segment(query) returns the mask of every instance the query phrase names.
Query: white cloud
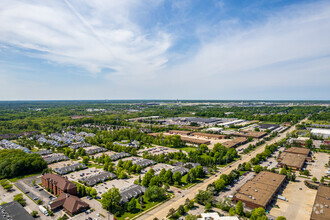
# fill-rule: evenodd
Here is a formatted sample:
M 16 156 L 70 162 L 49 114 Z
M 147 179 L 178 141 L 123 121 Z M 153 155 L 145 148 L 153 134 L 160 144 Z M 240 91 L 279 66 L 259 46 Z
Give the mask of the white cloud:
M 93 88 L 83 85 L 79 93 L 74 93 L 79 85 L 69 88 L 61 87 L 61 95 L 54 86 L 43 94 L 43 98 L 58 96 L 59 99 L 69 93 L 68 99 L 95 98 L 236 98 L 283 98 L 328 98 L 325 93 L 329 92 L 330 76 L 330 3 L 321 1 L 310 4 L 294 5 L 284 10 L 269 14 L 267 20 L 257 21 L 251 25 L 243 27 L 241 18 L 232 18 L 221 20 L 217 25 L 196 27 L 195 32 L 190 34 L 199 37 L 201 44 L 198 50 L 189 50 L 183 54 L 178 54 L 175 50 L 171 53 L 177 55 L 170 57 L 168 51 L 175 43 L 177 30 L 167 32 L 158 27 L 150 30 L 143 29 L 136 21 L 135 11 L 152 10 L 160 5 L 161 1 L 148 0 L 94 1 L 18 1 L 13 0 L 0 2 L 0 42 L 18 47 L 35 50 L 43 53 L 29 53 L 28 55 L 48 60 L 52 62 L 86 68 L 94 74 L 106 67 L 116 70 L 104 76 L 111 87 L 103 83 Z M 182 63 L 169 65 L 169 61 L 181 56 Z M 320 88 L 328 88 L 324 93 L 311 91 L 316 85 Z M 186 12 L 188 6 L 180 4 L 175 7 Z M 37 97 L 40 92 L 35 91 L 31 97 Z M 189 17 L 185 16 L 185 22 L 189 21 Z M 8 84 L 16 84 L 13 79 Z M 17 83 L 28 89 L 23 83 Z M 40 86 L 47 91 L 47 86 Z
M 145 73 L 149 73 L 158 69 L 168 61 L 165 53 L 171 44 L 171 38 L 169 34 L 160 31 L 156 32 L 145 33 L 132 20 L 131 14 L 137 7 L 141 7 L 143 1 L 134 1 L 128 0 L 112 1 L 21 1 L 10 0 L 0 2 L 0 42 L 26 49 L 30 49 L 43 53 L 32 53 L 29 55 L 43 58 L 54 62 L 77 65 L 86 68 L 95 74 L 105 68 L 112 68 L 120 74 L 132 74 L 132 66 L 138 66 L 145 67 Z M 150 2 L 149 6 L 155 3 Z

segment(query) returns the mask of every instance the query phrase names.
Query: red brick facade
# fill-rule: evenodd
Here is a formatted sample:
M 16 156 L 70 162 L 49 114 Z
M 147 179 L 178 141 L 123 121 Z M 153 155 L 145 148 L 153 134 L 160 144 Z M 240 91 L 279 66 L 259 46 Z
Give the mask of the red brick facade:
M 55 195 L 60 195 L 63 193 L 68 193 L 72 195 L 77 195 L 77 188 L 75 184 L 69 181 L 65 178 L 61 176 L 54 174 L 46 174 L 41 177 L 42 182 L 42 185 L 46 188 L 52 190 L 52 193 Z

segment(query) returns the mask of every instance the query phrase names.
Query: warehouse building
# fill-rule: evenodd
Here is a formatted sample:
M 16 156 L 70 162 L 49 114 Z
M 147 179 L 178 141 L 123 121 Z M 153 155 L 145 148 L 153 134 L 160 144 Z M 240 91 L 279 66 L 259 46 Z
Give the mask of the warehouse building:
M 325 185 L 320 185 L 318 189 L 314 204 L 312 211 L 311 218 L 309 219 L 314 220 L 329 220 L 330 218 L 330 187 L 324 186 Z
M 244 206 L 252 209 L 256 208 L 261 207 L 265 209 L 270 204 L 272 200 L 285 182 L 286 176 L 275 173 L 265 171 L 261 171 L 255 178 L 251 180 L 246 182 L 237 192 L 233 199 L 234 202 L 242 201 Z
M 226 142 L 222 143 L 222 145 L 228 148 L 236 147 L 243 144 L 247 143 L 247 139 L 244 137 L 238 137 L 234 139 Z
M 193 132 L 195 133 L 190 134 L 196 137 L 204 138 L 209 139 L 219 140 L 220 139 L 225 139 L 226 137 L 225 135 L 221 135 L 213 134 L 198 132 Z
M 194 138 L 186 137 L 181 137 L 181 140 L 185 142 L 186 143 L 194 144 L 195 145 L 199 145 L 204 144 L 208 145 L 212 142 L 206 140 L 202 140 Z
M 9 219 L 16 220 L 31 220 L 35 219 L 23 208 L 23 206 L 16 201 L 14 201 L 12 202 L 6 203 L 2 205 L 0 205 L 0 220 L 11 220 Z
M 284 151 L 284 152 L 279 155 L 278 159 L 279 163 L 278 166 L 280 167 L 284 167 L 285 165 L 288 167 L 293 169 L 294 170 L 301 170 L 303 167 L 306 161 L 312 161 L 312 159 L 313 158 L 309 157 L 310 153 L 310 150 L 306 148 L 292 147 L 285 150 Z
M 187 135 L 187 136 L 191 134 L 191 131 L 177 130 L 170 130 L 169 133 L 171 134 L 186 135 Z
M 267 135 L 267 133 L 265 132 L 249 131 L 241 131 L 239 132 L 233 133 L 234 136 L 245 137 L 250 137 L 254 138 L 259 139 Z
M 280 125 L 276 124 L 262 124 L 258 125 L 258 126 L 261 131 L 265 131 L 268 130 L 272 131 L 280 127 Z
M 306 148 L 292 147 L 285 150 L 284 151 L 284 152 L 279 155 L 278 159 L 279 163 L 279 167 L 284 167 L 285 165 L 288 167 L 293 169 L 294 170 L 301 170 L 303 167 L 306 161 L 312 161 L 312 158 L 309 157 L 310 153 L 310 150 Z

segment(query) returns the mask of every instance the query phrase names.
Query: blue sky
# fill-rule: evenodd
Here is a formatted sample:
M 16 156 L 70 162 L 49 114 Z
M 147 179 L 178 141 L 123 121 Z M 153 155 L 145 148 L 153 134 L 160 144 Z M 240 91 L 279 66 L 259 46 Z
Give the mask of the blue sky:
M 52 0 L 48 1 L 36 0 L 1 0 L 0 5 L 0 100 L 69 99 L 305 99 L 329 99 L 330 89 L 330 1 L 261 0 L 257 1 L 244 0 L 240 1 L 228 0 L 183 0 L 179 1 L 153 0 L 123 0 L 119 1 L 101 0 L 85 1 L 79 0 Z

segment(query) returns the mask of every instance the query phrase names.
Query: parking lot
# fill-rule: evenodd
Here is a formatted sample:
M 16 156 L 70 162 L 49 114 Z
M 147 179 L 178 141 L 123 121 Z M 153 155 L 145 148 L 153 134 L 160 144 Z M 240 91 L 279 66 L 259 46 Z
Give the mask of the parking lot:
M 68 161 L 63 161 L 51 164 L 48 165 L 48 167 L 52 169 L 59 168 L 70 165 L 76 163 L 78 163 L 71 160 L 66 160 Z
M 140 157 L 133 156 L 129 157 L 123 158 L 120 160 L 124 161 L 132 160 L 132 162 L 137 160 L 141 160 L 143 158 Z M 117 165 L 119 161 L 119 160 L 118 160 L 113 163 L 116 165 L 117 167 Z
M 110 155 L 108 156 L 116 154 L 118 152 L 110 151 L 106 151 L 108 152 L 103 152 L 95 154 L 94 157 L 95 158 L 101 157 L 103 154 L 106 155 Z
M 36 202 L 39 198 L 43 203 L 42 204 L 46 206 L 52 201 L 56 198 L 53 196 L 38 185 L 41 181 L 39 180 L 41 179 L 35 176 L 34 177 L 30 177 L 23 179 L 19 180 L 16 182 L 16 186 L 19 188 L 32 199 Z M 32 182 L 34 178 L 36 181 L 36 185 L 33 185 Z
M 324 173 L 328 170 L 325 166 L 325 164 L 327 164 L 329 160 L 329 155 L 326 153 L 315 152 L 313 155 L 313 161 L 315 161 L 311 164 L 306 166 L 306 170 L 307 168 L 310 172 L 312 177 L 313 176 L 316 177 L 319 182 L 321 178 L 321 177 L 327 175 Z
M 76 171 L 65 175 L 63 176 L 69 177 L 67 178 L 71 181 L 75 181 L 78 182 L 80 178 L 93 175 L 98 172 L 103 171 L 102 169 L 98 169 L 94 167 L 91 168 L 89 168 L 84 170 Z
M 228 186 L 226 191 L 222 192 L 214 199 L 219 200 L 225 197 L 232 198 L 232 197 L 240 187 L 244 185 L 247 181 L 252 179 L 256 174 L 253 172 L 249 172 L 246 174 L 241 176 L 237 181 L 232 184 Z
M 312 210 L 317 191 L 309 188 L 302 182 L 306 179 L 297 177 L 297 182 L 289 182 L 283 191 L 281 195 L 285 197 L 289 201 L 285 201 L 277 199 L 275 204 L 280 208 L 272 207 L 269 213 L 274 216 L 283 216 L 291 220 L 309 220 Z
M 115 187 L 119 189 L 128 187 L 129 186 L 135 183 L 133 182 L 139 178 L 137 176 L 133 176 L 133 178 L 127 179 L 116 179 L 104 182 L 96 185 L 92 187 L 95 188 L 98 194 L 98 196 L 100 196 L 104 193 L 108 191 L 110 188 Z
M 139 156 L 142 156 L 144 152 L 148 152 L 149 154 L 154 155 L 166 154 L 170 153 L 179 152 L 180 150 L 172 148 L 165 147 L 159 146 L 155 146 L 155 147 L 143 149 L 139 150 L 138 153 Z
M 143 169 L 141 173 L 144 174 L 148 172 L 150 169 L 154 169 L 155 171 L 155 175 L 158 175 L 164 167 L 165 170 L 168 170 L 173 168 L 175 167 L 167 164 L 159 163 L 152 166 L 148 167 L 144 169 Z M 145 175 L 141 175 L 143 176 Z

